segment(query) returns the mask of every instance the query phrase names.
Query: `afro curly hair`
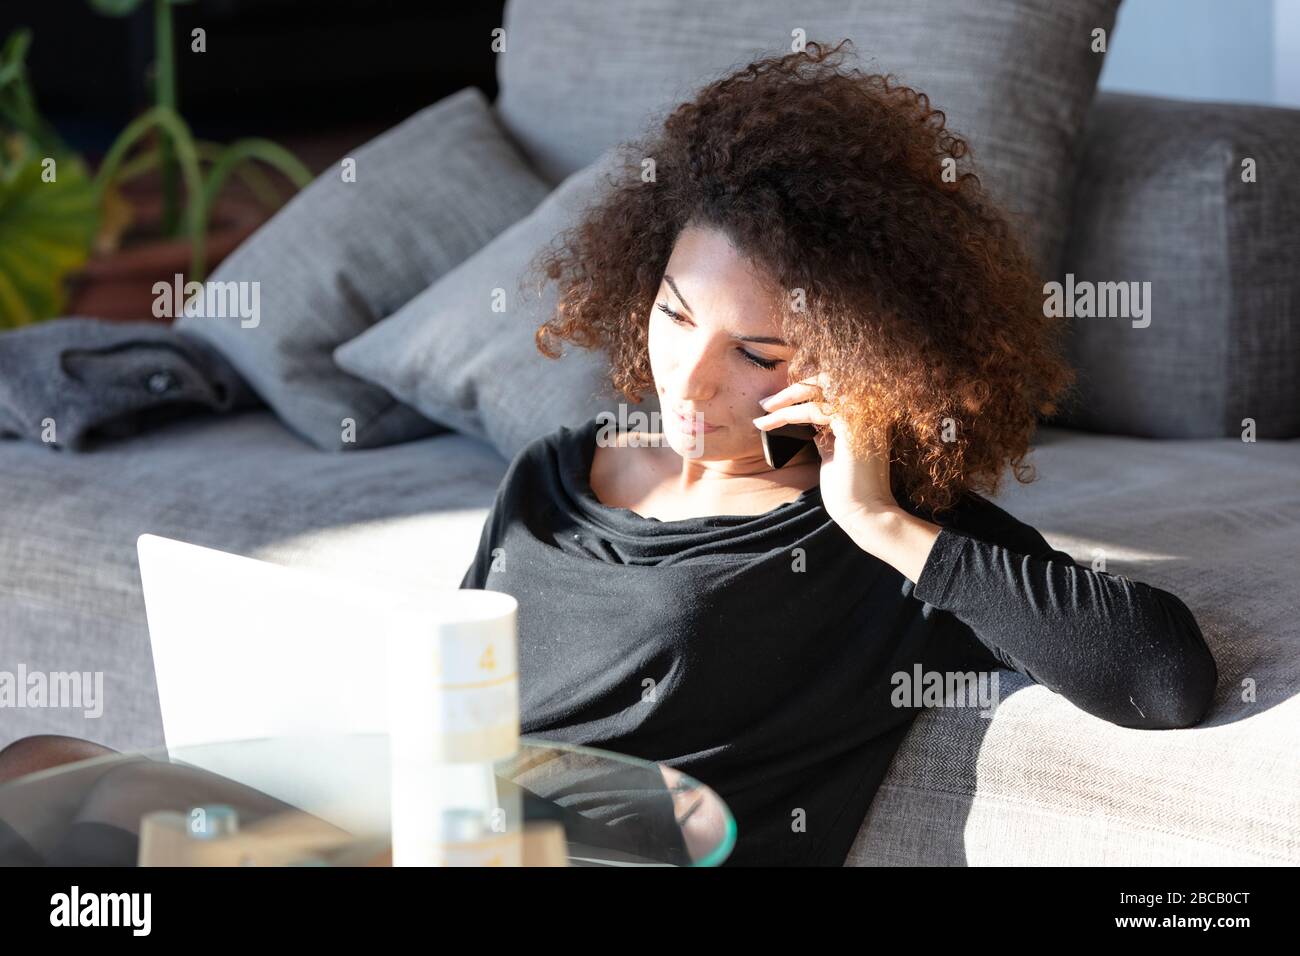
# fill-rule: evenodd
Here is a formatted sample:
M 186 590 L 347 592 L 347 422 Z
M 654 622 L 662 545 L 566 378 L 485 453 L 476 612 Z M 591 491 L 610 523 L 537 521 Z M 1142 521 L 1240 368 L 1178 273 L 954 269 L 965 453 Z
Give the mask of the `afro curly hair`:
M 574 224 L 539 253 L 528 272 L 539 284 L 558 283 L 558 306 L 534 337 L 541 353 L 556 359 L 560 340 L 608 353 L 611 385 L 635 404 L 654 387 L 647 348 L 649 319 L 676 237 L 687 225 L 717 228 L 782 291 L 775 311 L 794 353 L 788 369 L 792 383 L 825 371 L 835 394 L 821 394 L 847 421 L 856 455 L 887 446 L 894 495 L 934 514 L 949 510 L 967 490 L 995 494 L 1008 462 L 1021 483 L 1034 480 L 1033 467 L 1025 463 L 1039 415 L 1050 416 L 1076 376 L 1061 353 L 1061 325 L 1044 314 L 1042 280 L 1015 230 L 974 173 L 967 142 L 945 127 L 945 117 L 923 94 L 884 75 L 840 68 L 847 38 L 831 49 L 812 41 L 800 52 L 763 58 L 702 88 L 693 100 L 677 106 L 650 135 L 619 147 L 620 168 Z

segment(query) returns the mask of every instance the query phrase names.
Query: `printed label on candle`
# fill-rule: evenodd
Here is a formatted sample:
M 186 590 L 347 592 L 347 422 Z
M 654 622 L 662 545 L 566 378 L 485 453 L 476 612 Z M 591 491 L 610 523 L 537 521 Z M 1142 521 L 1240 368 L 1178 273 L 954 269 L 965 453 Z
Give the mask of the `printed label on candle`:
M 497 629 L 447 627 L 440 643 L 441 671 L 436 678 L 442 701 L 441 710 L 445 752 L 444 760 L 495 759 L 516 752 L 519 729 L 518 675 L 515 642 Z
M 430 613 L 408 605 L 395 609 L 388 639 L 390 741 L 393 753 L 403 759 L 461 762 L 492 761 L 513 755 L 519 747 L 519 697 L 517 663 L 516 602 L 512 597 L 497 592 L 466 590 L 449 595 L 436 595 L 436 612 Z

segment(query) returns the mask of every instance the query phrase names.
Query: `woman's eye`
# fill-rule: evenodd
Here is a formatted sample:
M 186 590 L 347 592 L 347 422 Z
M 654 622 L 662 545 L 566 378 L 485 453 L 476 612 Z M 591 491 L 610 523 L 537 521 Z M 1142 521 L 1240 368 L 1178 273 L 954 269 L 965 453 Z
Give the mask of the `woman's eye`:
M 659 303 L 658 308 L 675 322 L 680 324 L 685 321 L 680 315 L 680 314 L 663 303 Z
M 780 364 L 780 360 L 768 360 L 752 354 L 743 349 L 736 349 L 742 356 L 753 365 L 766 370 L 771 370 Z M 683 324 L 687 321 L 677 312 L 664 303 L 657 303 L 657 308 L 678 324 Z
M 779 360 L 772 360 L 764 359 L 747 352 L 747 350 L 739 349 L 742 355 L 753 364 L 761 368 L 768 370 L 774 369 L 779 363 Z

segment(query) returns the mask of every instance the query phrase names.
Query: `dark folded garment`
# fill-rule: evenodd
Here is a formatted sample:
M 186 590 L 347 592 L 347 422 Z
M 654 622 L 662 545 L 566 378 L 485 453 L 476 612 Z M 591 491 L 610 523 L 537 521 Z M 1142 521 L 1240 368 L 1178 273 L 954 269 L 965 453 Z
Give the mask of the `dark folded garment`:
M 204 341 L 164 324 L 143 322 L 125 323 L 78 317 L 51 320 L 0 334 L 0 437 L 29 439 L 57 449 L 85 451 L 99 440 L 128 436 L 176 418 L 205 411 L 223 413 L 264 404 L 229 362 Z

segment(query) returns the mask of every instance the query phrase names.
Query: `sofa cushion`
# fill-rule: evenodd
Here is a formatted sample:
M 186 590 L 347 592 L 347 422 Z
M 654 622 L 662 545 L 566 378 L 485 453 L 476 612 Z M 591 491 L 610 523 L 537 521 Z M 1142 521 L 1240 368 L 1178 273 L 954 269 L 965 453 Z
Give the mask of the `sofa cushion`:
M 349 155 L 355 162 L 355 181 L 345 181 L 342 164 L 330 167 L 213 271 L 211 282 L 258 282 L 260 315 L 256 321 L 204 315 L 184 315 L 177 326 L 205 339 L 223 353 L 286 424 L 321 449 L 338 450 L 375 447 L 434 433 L 439 427 L 393 399 L 391 395 L 338 369 L 332 360 L 332 350 L 393 311 L 536 206 L 550 189 L 528 168 L 501 129 L 481 91 L 469 87 L 426 108 Z
M 1058 280 L 1079 290 L 1107 283 L 1149 283 L 1150 310 L 1142 316 L 1115 316 L 1109 306 L 1069 318 L 1068 348 L 1079 375 L 1076 394 L 1053 422 L 1105 432 L 1165 438 L 1241 437 L 1244 419 L 1254 419 L 1256 438 L 1300 437 L 1300 178 L 1296 172 L 1295 145 L 1300 142 L 1300 110 L 1244 105 L 1195 103 L 1118 94 L 1098 96 L 1084 134 L 1070 238 Z
M 791 52 L 793 30 L 802 29 L 806 38 L 830 45 L 851 38 L 865 72 L 888 72 L 923 92 L 946 114 L 949 127 L 968 138 L 984 182 L 1015 216 L 1043 272 L 1054 272 L 1067 227 L 1075 141 L 1093 95 L 1103 55 L 1092 51 L 1094 29 L 1111 30 L 1119 0 L 997 0 L 975 4 L 936 0 L 879 0 L 849 5 L 840 0 L 809 0 L 793 6 L 786 0 L 757 0 L 734 4 L 702 4 L 692 0 L 646 0 L 631 7 L 592 0 L 530 0 L 506 5 L 506 48 L 497 65 L 501 92 L 496 105 L 505 123 L 540 171 L 555 181 L 592 162 L 606 147 L 641 136 L 651 115 L 690 98 L 700 86 L 765 54 Z
M 429 418 L 465 434 L 486 438 L 509 460 L 529 441 L 565 425 L 578 426 L 606 410 L 618 417 L 618 403 L 645 414 L 659 411 L 657 394 L 647 395 L 640 404 L 631 405 L 610 384 L 608 355 L 567 345 L 561 359 L 551 359 L 538 352 L 533 335 L 556 307 L 557 291 L 552 282 L 540 293 L 521 284 L 532 258 L 571 224 L 620 166 L 620 151 L 614 147 L 587 168 L 571 176 L 534 211 L 391 316 L 334 353 L 339 366 L 385 389 Z

